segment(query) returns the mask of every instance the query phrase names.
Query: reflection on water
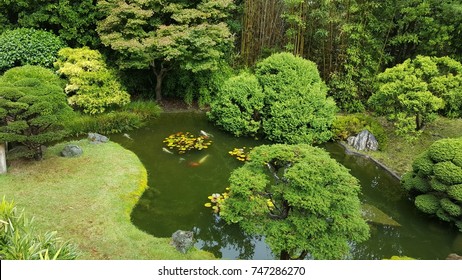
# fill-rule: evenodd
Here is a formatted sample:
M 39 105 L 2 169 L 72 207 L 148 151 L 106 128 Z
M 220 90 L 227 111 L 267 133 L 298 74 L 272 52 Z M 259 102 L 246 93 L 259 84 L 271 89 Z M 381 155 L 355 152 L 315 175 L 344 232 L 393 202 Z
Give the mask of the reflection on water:
M 208 122 L 203 114 L 188 112 L 190 113 L 165 113 L 159 118 L 150 122 L 148 126 L 131 133 L 132 140 L 117 134 L 110 138 L 136 153 L 147 169 L 150 188 L 144 193 L 132 214 L 132 222 L 141 229 L 155 236 L 167 237 L 179 229 L 194 231 L 197 240 L 196 247 L 212 252 L 216 257 L 227 259 L 275 259 L 263 238 L 245 234 L 235 225 L 226 225 L 203 204 L 208 202 L 207 196 L 213 193 L 222 193 L 227 186 L 227 182 L 230 172 L 242 164 L 227 154 L 235 147 L 252 147 L 263 143 L 253 139 L 235 138 L 217 129 Z M 457 231 L 430 219 L 417 211 L 401 190 L 397 180 L 367 159 L 345 154 L 342 147 L 332 142 L 322 146 L 337 160 L 351 170 L 352 175 L 359 179 L 362 187 L 361 200 L 378 208 L 399 223 L 402 227 L 395 227 L 371 224 L 371 239 L 360 244 L 351 244 L 351 259 L 378 259 L 389 258 L 394 255 L 404 255 L 422 259 L 443 259 L 451 252 L 461 253 L 454 247 Z M 212 146 L 208 149 L 193 152 L 182 155 L 170 154 L 162 151 L 162 140 L 170 134 L 178 132 L 189 132 L 198 135 L 201 129 L 214 135 Z M 198 166 L 191 166 L 190 162 L 197 162 L 207 154 L 206 160 Z

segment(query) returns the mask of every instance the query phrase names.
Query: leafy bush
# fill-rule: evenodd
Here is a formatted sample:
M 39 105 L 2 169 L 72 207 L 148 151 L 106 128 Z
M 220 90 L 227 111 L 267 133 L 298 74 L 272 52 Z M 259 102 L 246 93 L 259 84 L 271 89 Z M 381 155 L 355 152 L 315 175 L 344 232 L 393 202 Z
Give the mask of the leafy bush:
M 337 115 L 332 125 L 332 130 L 335 139 L 346 140 L 350 136 L 356 135 L 360 132 L 365 129 L 369 130 L 375 137 L 379 143 L 379 148 L 382 149 L 386 146 L 388 141 L 388 137 L 385 131 L 380 123 L 374 118 L 368 115 L 359 113 L 358 114 L 342 115 Z
M 350 250 L 349 241 L 361 242 L 369 237 L 369 229 L 361 215 L 359 196 L 360 188 L 356 179 L 349 174 L 348 170 L 333 159 L 324 150 L 304 144 L 293 145 L 275 144 L 256 147 L 250 153 L 250 160 L 245 162 L 244 166 L 233 171 L 230 177 L 229 196 L 220 203 L 220 216 L 229 223 L 237 223 L 246 233 L 263 235 L 274 254 L 278 254 L 281 259 L 297 258 L 302 259 L 308 254 L 317 259 L 337 259 L 344 258 Z
M 39 234 L 34 225 L 33 219 L 29 219 L 24 215 L 23 211 L 18 211 L 14 202 L 7 202 L 3 196 L 0 206 L 0 259 L 5 260 L 37 260 L 41 259 L 70 260 L 76 259 L 78 255 L 75 246 L 67 242 L 62 241 L 59 237 L 56 236 L 56 232 L 47 232 L 44 234 Z
M 29 155 L 38 160 L 42 158 L 42 145 L 62 139 L 65 135 L 64 130 L 63 123 L 72 111 L 66 101 L 66 96 L 62 89 L 62 84 L 60 80 L 51 70 L 38 66 L 23 66 L 10 69 L 0 78 L 0 142 L 16 142 L 26 146 L 29 150 Z
M 67 122 L 66 126 L 69 135 L 77 136 L 91 132 L 96 132 L 104 134 L 120 133 L 132 130 L 141 127 L 144 121 L 136 114 L 130 112 L 118 111 L 106 113 L 91 116 L 75 113 L 74 117 Z
M 122 106 L 130 103 L 130 95 L 125 91 L 117 80 L 115 74 L 108 69 L 101 54 L 97 51 L 85 47 L 76 49 L 68 48 L 61 49 L 58 54 L 59 56 L 58 61 L 54 64 L 58 74 L 68 79 L 68 83 L 65 90 L 69 97 L 68 100 L 69 104 L 74 105 L 82 109 L 86 113 L 92 114 L 101 113 L 114 106 Z
M 432 194 L 422 194 L 424 195 L 420 195 L 415 198 L 415 204 L 418 209 L 425 213 L 430 214 L 435 214 L 440 207 L 440 199 L 435 196 Z
M 208 117 L 226 130 L 232 133 L 236 136 L 251 135 L 256 135 L 262 127 L 260 113 L 264 104 L 264 95 L 261 87 L 257 79 L 254 75 L 247 73 L 243 73 L 231 78 L 226 81 L 218 93 L 217 97 L 211 104 L 211 110 L 207 113 Z
M 19 28 L 12 30 L 8 30 L 0 34 L 0 72 L 14 67 L 26 65 L 36 65 L 51 68 L 57 57 L 58 50 L 62 48 L 64 45 L 60 39 L 52 33 L 46 31 L 31 29 L 33 28 Z
M 422 211 L 428 214 L 436 215 L 440 219 L 454 224 L 462 231 L 462 193 L 462 168 L 453 163 L 454 159 L 459 157 L 462 153 L 461 147 L 462 143 L 462 138 L 444 139 L 434 142 L 427 150 L 416 158 L 413 164 L 413 170 L 403 175 L 401 182 L 404 189 L 415 195 L 415 205 Z
M 277 142 L 290 143 L 317 143 L 329 140 L 332 136 L 330 129 L 335 116 L 336 106 L 332 99 L 326 97 L 327 88 L 319 75 L 316 65 L 312 62 L 288 53 L 281 53 L 270 56 L 256 65 L 255 78 L 248 74 L 242 74 L 227 83 L 227 93 L 220 95 L 212 105 L 210 117 L 220 124 L 225 125 L 235 134 L 244 135 L 254 134 L 261 129 L 267 139 Z M 235 100 L 228 97 L 233 93 L 233 89 L 239 93 Z M 261 94 L 259 90 L 263 90 L 263 107 L 261 107 Z M 231 86 L 233 82 L 239 84 L 235 90 Z M 223 105 L 227 102 L 233 102 L 232 104 Z M 229 113 L 238 114 L 231 117 Z M 258 126 L 261 118 L 261 127 Z M 247 97 L 247 102 L 243 97 Z M 258 108 L 262 109 L 258 112 Z

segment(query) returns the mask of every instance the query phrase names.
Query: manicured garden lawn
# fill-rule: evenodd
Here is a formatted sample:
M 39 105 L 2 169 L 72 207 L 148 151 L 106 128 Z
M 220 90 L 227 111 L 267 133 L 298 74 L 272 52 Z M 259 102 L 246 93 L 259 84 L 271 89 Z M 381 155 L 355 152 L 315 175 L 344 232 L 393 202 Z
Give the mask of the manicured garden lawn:
M 26 215 L 35 217 L 36 226 L 43 231 L 57 231 L 59 236 L 76 244 L 80 253 L 80 259 L 214 259 L 212 254 L 195 249 L 184 255 L 178 252 L 171 246 L 169 238 L 156 238 L 136 228 L 130 221 L 130 212 L 147 186 L 147 177 L 146 170 L 135 154 L 112 142 L 97 145 L 91 144 L 86 140 L 74 141 L 83 148 L 85 154 L 76 158 L 63 158 L 58 155 L 65 144 L 59 144 L 48 149 L 43 161 L 16 161 L 10 167 L 7 175 L 0 175 L 0 195 L 5 196 L 7 200 L 14 200 L 19 208 L 24 208 Z

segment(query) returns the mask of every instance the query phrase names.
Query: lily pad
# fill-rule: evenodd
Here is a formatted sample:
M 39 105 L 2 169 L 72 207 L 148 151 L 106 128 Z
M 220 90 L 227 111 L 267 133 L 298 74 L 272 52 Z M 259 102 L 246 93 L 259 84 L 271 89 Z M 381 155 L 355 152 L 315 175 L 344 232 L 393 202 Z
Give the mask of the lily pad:
M 362 204 L 362 215 L 365 220 L 372 223 L 391 226 L 401 226 L 401 225 L 389 216 L 375 206 L 368 204 Z

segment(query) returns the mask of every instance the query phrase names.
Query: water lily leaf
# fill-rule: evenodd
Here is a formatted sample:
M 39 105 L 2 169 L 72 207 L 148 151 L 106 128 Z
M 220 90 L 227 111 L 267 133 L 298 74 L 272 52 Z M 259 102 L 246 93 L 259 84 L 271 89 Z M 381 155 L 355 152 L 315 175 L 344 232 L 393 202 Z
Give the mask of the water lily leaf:
M 212 204 L 210 203 L 205 203 L 204 206 L 207 207 L 212 207 Z

